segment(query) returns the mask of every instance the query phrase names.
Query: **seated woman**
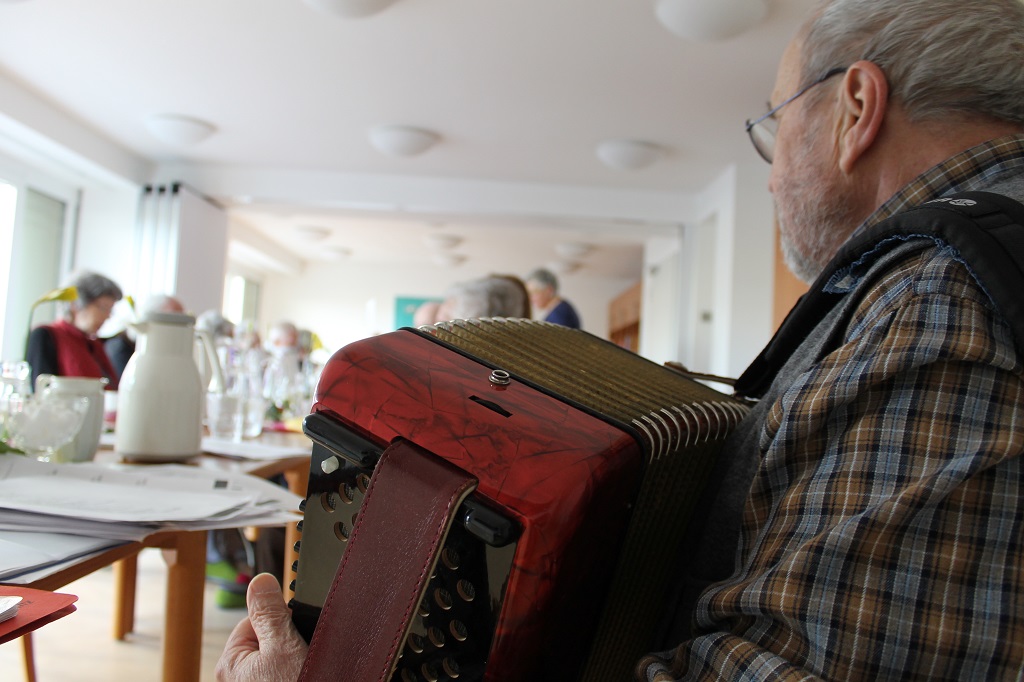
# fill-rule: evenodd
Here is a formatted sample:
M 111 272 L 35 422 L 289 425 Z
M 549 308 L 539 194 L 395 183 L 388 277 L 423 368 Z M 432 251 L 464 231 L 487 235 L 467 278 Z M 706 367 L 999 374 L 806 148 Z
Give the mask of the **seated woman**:
M 96 338 L 96 333 L 108 318 L 115 303 L 122 298 L 122 292 L 117 284 L 105 276 L 90 272 L 84 272 L 75 276 L 68 284 L 77 288 L 78 299 L 68 303 L 62 319 L 51 324 L 41 325 L 32 330 L 29 336 L 26 352 L 26 359 L 31 367 L 33 387 L 39 374 L 52 374 L 60 376 L 104 378 L 109 380 L 108 388 L 117 389 L 117 376 L 100 340 Z

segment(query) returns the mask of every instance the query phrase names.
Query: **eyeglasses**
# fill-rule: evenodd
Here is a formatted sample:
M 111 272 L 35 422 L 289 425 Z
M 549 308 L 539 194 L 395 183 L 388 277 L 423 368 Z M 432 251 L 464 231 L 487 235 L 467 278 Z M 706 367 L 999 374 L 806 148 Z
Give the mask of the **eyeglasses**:
M 775 115 L 778 111 L 804 94 L 812 88 L 835 76 L 847 72 L 847 67 L 831 69 L 822 76 L 799 90 L 793 95 L 755 120 L 747 120 L 745 126 L 752 143 L 759 155 L 770 164 L 772 164 L 778 121 Z

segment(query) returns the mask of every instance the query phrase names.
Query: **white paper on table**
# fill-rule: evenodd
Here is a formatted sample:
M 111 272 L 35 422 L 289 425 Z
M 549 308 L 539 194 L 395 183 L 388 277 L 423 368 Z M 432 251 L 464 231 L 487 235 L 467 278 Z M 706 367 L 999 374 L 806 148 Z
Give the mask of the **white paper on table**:
M 36 462 L 21 456 L 8 454 L 0 456 L 0 508 L 96 520 L 138 522 L 185 521 L 216 517 L 253 501 L 253 495 L 222 491 L 198 493 L 186 490 L 162 488 L 147 484 L 144 477 L 129 477 L 116 483 L 83 478 L 74 466 Z M 110 470 L 114 474 L 127 474 Z
M 291 493 L 288 489 L 262 478 L 244 473 L 173 464 L 167 465 L 148 465 L 143 469 L 147 485 L 172 489 L 190 489 L 200 491 L 228 491 L 253 495 L 259 503 L 272 501 L 290 509 L 296 509 L 302 497 Z M 116 465 L 119 471 L 131 471 L 132 465 Z
M 237 441 L 204 437 L 201 446 L 202 452 L 228 457 L 259 460 L 272 460 L 288 457 L 309 455 L 311 451 L 311 445 L 301 446 L 277 445 L 251 441 Z
M 46 532 L 0 531 L 0 581 L 7 582 L 19 575 L 78 558 L 122 544 L 120 540 L 93 538 Z
M 31 531 L 46 532 L 123 541 L 140 541 L 162 529 L 159 524 L 116 523 L 47 515 L 0 509 L 0 530 L 11 531 Z

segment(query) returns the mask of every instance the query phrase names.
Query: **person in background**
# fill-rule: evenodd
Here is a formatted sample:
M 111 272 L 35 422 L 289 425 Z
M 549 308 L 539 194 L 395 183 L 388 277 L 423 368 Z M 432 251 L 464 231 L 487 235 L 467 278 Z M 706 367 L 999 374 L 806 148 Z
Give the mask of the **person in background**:
M 134 353 L 136 346 L 135 332 L 127 325 L 123 330 L 103 340 L 104 347 L 119 380 L 129 359 Z M 165 294 L 157 294 L 149 297 L 136 314 L 137 319 L 142 320 L 146 314 L 153 312 L 174 313 L 184 313 L 185 309 L 181 301 L 173 296 Z
M 539 268 L 529 274 L 526 279 L 526 285 L 537 319 L 576 329 L 581 328 L 581 320 L 576 310 L 570 303 L 559 296 L 559 284 L 556 276 L 550 270 Z
M 412 325 L 416 328 L 435 324 L 438 320 L 438 312 L 441 305 L 441 301 L 426 301 L 418 306 L 414 313 Z
M 118 374 L 106 353 L 102 342 L 96 336 L 99 329 L 110 316 L 115 303 L 122 298 L 122 291 L 114 281 L 97 273 L 85 271 L 72 276 L 65 286 L 76 286 L 79 298 L 61 305 L 61 319 L 51 324 L 40 325 L 31 331 L 26 348 L 26 361 L 30 364 L 33 387 L 39 374 L 51 374 L 59 376 L 105 378 L 109 380 L 108 389 L 117 389 Z
M 522 304 L 515 313 L 511 313 L 506 316 L 511 318 L 532 319 L 532 304 L 530 295 L 525 283 L 518 277 L 514 275 L 500 274 L 491 274 L 491 278 L 503 279 L 508 281 L 520 292 Z
M 264 395 L 271 403 L 267 413 L 270 421 L 281 423 L 306 414 L 304 379 L 302 375 L 299 342 L 299 331 L 295 324 L 289 321 L 278 321 L 272 325 L 268 331 L 265 347 L 269 357 L 264 376 Z
M 438 310 L 438 321 L 491 317 L 503 317 L 518 318 L 528 303 L 525 290 L 507 277 L 497 276 L 490 276 L 483 278 L 457 283 L 446 292 L 444 300 Z
M 210 309 L 197 316 L 195 326 L 198 331 L 203 331 L 211 335 L 214 341 L 218 342 L 231 339 L 234 335 L 235 331 L 235 327 L 234 323 L 224 317 L 220 311 L 214 309 Z

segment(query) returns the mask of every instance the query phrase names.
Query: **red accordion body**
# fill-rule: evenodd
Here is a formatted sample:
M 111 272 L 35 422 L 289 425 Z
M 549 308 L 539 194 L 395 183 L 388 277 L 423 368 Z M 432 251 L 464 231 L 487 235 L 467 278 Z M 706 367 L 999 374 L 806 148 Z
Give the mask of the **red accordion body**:
M 593 654 L 595 633 L 607 607 L 605 599 L 617 570 L 636 501 L 642 493 L 649 457 L 636 429 L 500 367 L 507 363 L 479 357 L 414 330 L 403 330 L 349 345 L 335 355 L 324 370 L 307 430 L 322 450 L 314 452 L 293 604 L 297 620 L 312 609 L 314 621 L 350 533 L 349 519 L 358 532 L 358 498 L 350 515 L 343 506 L 364 491 L 378 454 L 397 443 L 410 443 L 426 457 L 439 458 L 477 481 L 470 500 L 484 517 L 490 512 L 509 523 L 510 536 L 483 552 L 464 543 L 486 545 L 478 540 L 449 538 L 464 554 L 479 552 L 497 558 L 499 569 L 482 567 L 493 613 L 483 619 L 473 615 L 468 627 L 491 631 L 466 635 L 464 625 L 437 626 L 433 612 L 403 650 L 403 667 L 393 668 L 396 680 L 482 679 L 500 681 L 579 679 Z M 377 579 L 335 588 L 387 595 L 389 566 L 381 566 Z M 462 656 L 458 641 L 476 638 L 489 642 L 485 650 Z M 466 595 L 461 586 L 474 581 L 461 579 L 445 588 L 429 588 L 435 593 Z M 347 641 L 327 646 L 331 656 L 350 656 Z M 350 636 L 357 639 L 367 631 L 355 616 Z M 440 560 L 430 580 L 443 580 L 444 564 Z M 313 433 L 318 429 L 337 430 L 339 439 Z M 544 349 L 514 348 L 507 354 L 540 352 Z M 703 421 L 721 437 L 726 428 Z M 333 454 L 342 454 L 342 468 L 336 470 Z M 600 352 L 620 353 L 610 345 L 598 347 Z M 324 612 L 322 618 L 350 617 Z M 429 611 L 425 595 L 420 616 Z M 331 565 L 305 569 L 310 562 Z M 585 373 L 572 380 L 587 384 Z M 436 648 L 434 663 L 425 662 Z M 636 419 L 642 430 L 653 429 Z M 695 478 L 708 468 L 702 463 Z

